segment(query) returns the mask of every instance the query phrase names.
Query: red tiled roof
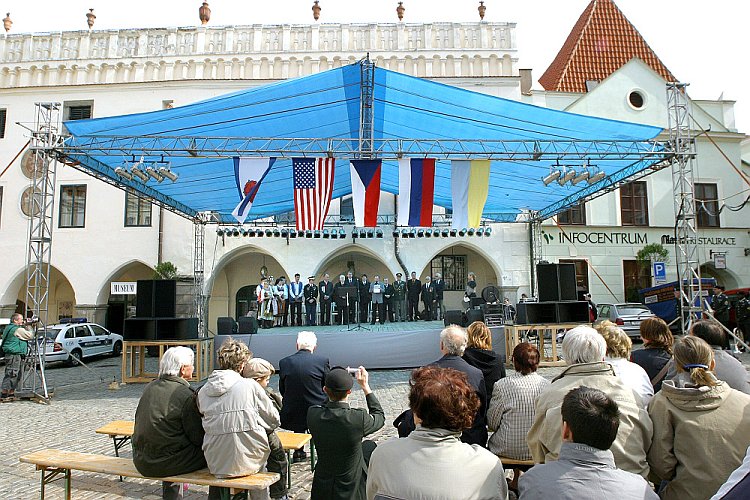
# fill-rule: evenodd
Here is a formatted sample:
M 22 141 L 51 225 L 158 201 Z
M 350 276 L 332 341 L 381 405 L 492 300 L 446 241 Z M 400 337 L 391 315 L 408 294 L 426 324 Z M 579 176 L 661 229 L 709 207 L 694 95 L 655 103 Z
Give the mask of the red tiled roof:
M 638 57 L 667 81 L 677 81 L 649 46 L 638 31 L 628 20 L 612 0 L 592 0 L 581 15 L 556 57 L 539 80 L 544 89 L 550 91 L 577 92 L 586 92 L 586 81 L 601 81 L 617 70 L 634 57 Z

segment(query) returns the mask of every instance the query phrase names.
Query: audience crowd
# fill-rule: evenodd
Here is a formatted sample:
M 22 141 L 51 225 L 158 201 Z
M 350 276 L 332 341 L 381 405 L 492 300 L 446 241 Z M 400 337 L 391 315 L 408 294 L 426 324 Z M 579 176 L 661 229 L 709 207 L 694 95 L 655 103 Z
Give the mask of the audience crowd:
M 514 347 L 510 361 L 515 371 L 506 377 L 503 359 L 493 351 L 490 330 L 479 321 L 465 329 L 451 324 L 440 333 L 441 358 L 411 373 L 408 409 L 394 420 L 400 436 L 379 444 L 364 438 L 383 427 L 386 416 L 370 384 L 366 368 L 331 367 L 327 358 L 314 353 L 318 340 L 313 332 L 299 332 L 296 352 L 279 361 L 279 396 L 267 387 L 275 368 L 267 361 L 253 356 L 246 344 L 229 338 L 218 350 L 218 368 L 197 391 L 189 386 L 195 355 L 182 346 L 168 349 L 160 361 L 159 378 L 146 387 L 136 410 L 133 449 L 135 467 L 148 477 L 166 477 L 205 468 L 218 477 L 237 477 L 264 471 L 279 473 L 281 479 L 267 490 L 249 492 L 250 498 L 287 499 L 287 459 L 275 429 L 311 433 L 318 457 L 311 490 L 312 499 L 506 499 L 514 495 L 521 499 L 578 498 L 667 499 L 750 498 L 750 377 L 728 350 L 722 327 L 709 320 L 695 322 L 687 336 L 675 341 L 662 319 L 648 319 L 640 326 L 645 348 L 631 353 L 632 341 L 616 324 L 605 322 L 594 327 L 580 325 L 568 331 L 562 341 L 562 354 L 567 366 L 550 382 L 536 373 L 541 360 L 537 347 L 524 341 Z M 348 399 L 356 382 L 365 395 L 366 408 L 352 408 Z M 163 482 L 163 499 L 181 499 L 182 485 Z M 228 493 L 212 486 L 208 499 L 220 498 Z M 305 460 L 305 450 L 298 450 L 292 460 Z

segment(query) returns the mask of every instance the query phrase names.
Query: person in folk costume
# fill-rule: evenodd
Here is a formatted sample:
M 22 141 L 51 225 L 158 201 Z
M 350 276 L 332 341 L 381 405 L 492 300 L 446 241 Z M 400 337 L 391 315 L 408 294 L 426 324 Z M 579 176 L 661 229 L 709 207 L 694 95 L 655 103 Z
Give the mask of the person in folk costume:
M 268 328 L 272 327 L 274 316 L 274 307 L 273 292 L 268 280 L 264 279 L 261 285 L 258 295 L 259 308 L 258 319 L 262 328 Z
M 286 318 L 286 312 L 288 301 L 287 302 L 288 294 L 284 276 L 282 276 L 276 280 L 273 288 L 274 304 L 274 326 L 283 326 L 284 321 Z

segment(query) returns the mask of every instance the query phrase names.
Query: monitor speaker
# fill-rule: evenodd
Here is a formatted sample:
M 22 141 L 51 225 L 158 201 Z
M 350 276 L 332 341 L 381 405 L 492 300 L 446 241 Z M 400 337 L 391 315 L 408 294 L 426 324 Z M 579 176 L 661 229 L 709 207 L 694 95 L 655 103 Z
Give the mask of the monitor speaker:
M 230 335 L 238 333 L 238 327 L 236 321 L 231 317 L 218 317 L 217 320 L 217 335 Z
M 575 264 L 571 263 L 566 263 L 552 264 L 548 263 L 542 264 L 541 263 L 536 266 L 538 288 L 539 302 L 572 301 L 577 300 L 576 291 L 575 268 Z
M 256 318 L 243 316 L 239 318 L 238 327 L 238 334 L 253 334 L 257 333 L 258 329 L 258 323 Z
M 466 326 L 470 325 L 476 321 L 484 321 L 484 312 L 480 309 L 471 309 L 466 312 Z
M 461 326 L 466 326 L 466 321 L 464 317 L 463 311 L 459 310 L 446 310 L 444 318 L 444 325 L 447 326 L 453 324 Z

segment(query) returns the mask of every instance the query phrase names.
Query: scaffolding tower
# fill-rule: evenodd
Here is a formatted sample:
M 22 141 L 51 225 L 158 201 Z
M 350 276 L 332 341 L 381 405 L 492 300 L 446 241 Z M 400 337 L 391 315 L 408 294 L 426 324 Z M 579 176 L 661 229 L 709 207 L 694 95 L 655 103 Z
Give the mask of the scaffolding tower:
M 204 293 L 205 277 L 205 235 L 206 225 L 212 218 L 212 212 L 199 212 L 193 221 L 194 225 L 194 308 L 195 315 L 198 321 L 198 334 L 199 338 L 208 338 L 206 315 L 206 305 L 207 301 Z

